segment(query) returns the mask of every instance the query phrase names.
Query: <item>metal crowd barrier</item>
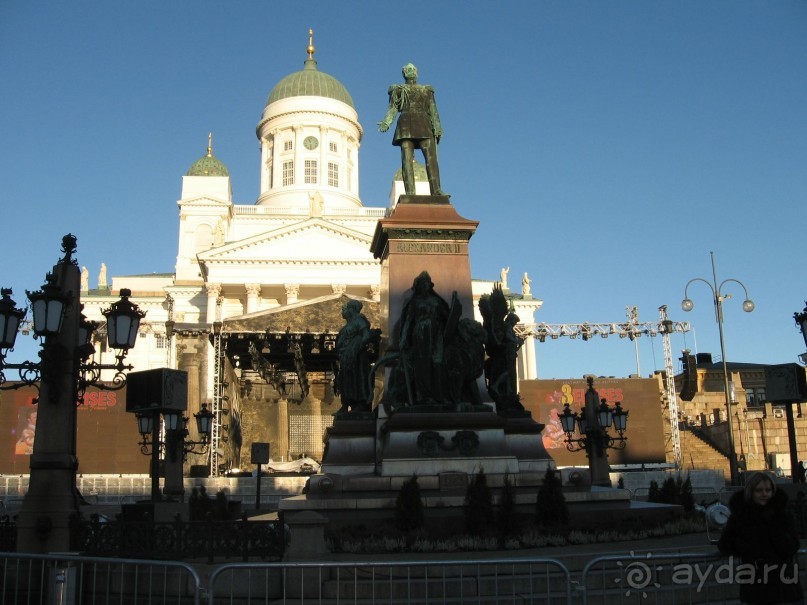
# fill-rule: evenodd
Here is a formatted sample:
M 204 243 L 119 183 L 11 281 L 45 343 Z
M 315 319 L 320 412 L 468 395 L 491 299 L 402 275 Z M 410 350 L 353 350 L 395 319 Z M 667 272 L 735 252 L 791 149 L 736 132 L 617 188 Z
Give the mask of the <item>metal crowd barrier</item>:
M 745 573 L 738 569 L 740 561 L 713 551 L 708 553 L 666 553 L 616 554 L 598 557 L 589 561 L 582 570 L 579 591 L 584 605 L 627 604 L 633 603 L 647 605 L 708 604 L 739 604 L 740 573 Z M 807 549 L 802 549 L 796 554 L 801 585 L 807 587 Z
M 201 582 L 199 574 L 191 565 L 177 562 L 100 558 L 56 554 L 46 555 L 32 555 L 17 553 L 0 553 L 0 605 L 104 605 L 113 603 L 147 605 L 201 605 Z
M 191 563 L 100 558 L 66 555 L 35 555 L 0 553 L 0 605 L 104 605 L 108 604 L 169 605 L 325 605 L 394 604 L 417 605 L 445 604 L 490 605 L 505 604 L 610 605 L 634 603 L 646 605 L 733 604 L 739 601 L 738 562 L 714 551 L 706 553 L 631 553 L 602 556 L 589 560 L 580 572 L 572 574 L 564 563 L 553 558 L 437 559 L 428 560 L 235 563 L 195 568 Z M 797 554 L 801 583 L 807 587 L 807 548 Z
M 218 566 L 211 574 L 209 582 L 209 605 L 261 604 L 298 605 L 331 603 L 348 604 L 366 603 L 371 604 L 390 603 L 412 605 L 449 604 L 514 604 L 571 605 L 571 579 L 568 569 L 557 559 L 508 558 L 454 561 L 446 560 L 420 560 L 372 562 L 267 563 L 261 564 L 237 563 Z

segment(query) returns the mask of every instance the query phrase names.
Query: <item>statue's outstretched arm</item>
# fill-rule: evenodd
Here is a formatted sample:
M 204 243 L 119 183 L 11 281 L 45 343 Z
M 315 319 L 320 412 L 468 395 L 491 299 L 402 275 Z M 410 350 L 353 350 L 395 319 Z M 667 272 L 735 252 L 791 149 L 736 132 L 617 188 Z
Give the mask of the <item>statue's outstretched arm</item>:
M 382 121 L 378 122 L 378 128 L 380 132 L 387 132 L 394 119 L 397 114 L 397 110 L 391 105 L 387 113 Z
M 399 106 L 399 96 L 396 92 L 395 87 L 391 87 L 389 93 L 389 103 L 387 112 L 382 121 L 378 122 L 378 130 L 385 133 L 389 128 L 397 115 Z

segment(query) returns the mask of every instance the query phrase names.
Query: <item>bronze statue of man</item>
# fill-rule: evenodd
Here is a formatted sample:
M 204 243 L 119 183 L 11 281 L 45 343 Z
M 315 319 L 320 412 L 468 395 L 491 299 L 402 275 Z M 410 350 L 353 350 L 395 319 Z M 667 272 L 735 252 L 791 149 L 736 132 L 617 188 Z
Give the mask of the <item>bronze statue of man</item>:
M 441 190 L 437 154 L 437 146 L 443 134 L 435 101 L 433 87 L 417 83 L 418 71 L 413 64 L 409 63 L 401 69 L 406 83 L 392 85 L 389 89 L 389 106 L 384 118 L 378 125 L 380 132 L 386 132 L 399 112 L 400 113 L 393 139 L 393 145 L 401 147 L 403 181 L 407 195 L 415 195 L 414 163 L 414 149 L 418 148 L 423 152 L 430 189 L 432 195 L 445 195 Z

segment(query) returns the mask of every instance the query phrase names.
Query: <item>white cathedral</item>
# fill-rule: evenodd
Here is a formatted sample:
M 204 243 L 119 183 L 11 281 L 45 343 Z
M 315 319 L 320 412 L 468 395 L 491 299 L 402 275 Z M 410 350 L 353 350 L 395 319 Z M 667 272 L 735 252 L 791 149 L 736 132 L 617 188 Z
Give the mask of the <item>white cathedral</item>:
M 82 299 L 88 319 L 102 320 L 101 310 L 109 306 L 121 288 L 132 289 L 132 300 L 146 311 L 137 344 L 126 359 L 138 370 L 166 367 L 188 371 L 189 417 L 204 404 L 215 413 L 210 455 L 191 460 L 199 473 L 206 468 L 214 475 L 249 464 L 251 442 L 269 442 L 274 460 L 283 460 L 304 454 L 319 458 L 322 453 L 322 435 L 339 405 L 332 389 L 335 336 L 343 322 L 339 312 L 346 298 L 358 299 L 373 327 L 387 328 L 380 297 L 381 265 L 369 250 L 377 221 L 386 215 L 404 191 L 400 171 L 393 179 L 388 206 L 365 207 L 359 195 L 359 152 L 363 131 L 350 94 L 338 80 L 318 69 L 311 39 L 303 69 L 281 79 L 271 91 L 258 123 L 260 192 L 253 204 L 234 204 L 228 168 L 214 154 L 210 136 L 206 154 L 194 163 L 182 179 L 175 274 L 114 275 L 108 288 L 103 267 L 97 288 L 91 288 L 85 269 L 82 284 Z M 511 306 L 524 324 L 530 324 L 542 301 L 524 292 L 510 294 Z M 521 380 L 537 378 L 534 342 L 529 336 L 519 354 L 518 372 Z M 494 281 L 473 281 L 474 298 L 491 291 Z M 429 194 L 424 167 L 417 165 L 418 193 Z M 113 357 L 98 340 L 96 361 L 109 362 Z

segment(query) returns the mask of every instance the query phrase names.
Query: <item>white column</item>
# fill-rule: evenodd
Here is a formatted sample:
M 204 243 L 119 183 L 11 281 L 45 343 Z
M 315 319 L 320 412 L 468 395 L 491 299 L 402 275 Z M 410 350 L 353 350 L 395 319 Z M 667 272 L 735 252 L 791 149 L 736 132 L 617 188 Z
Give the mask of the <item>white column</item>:
M 353 148 L 352 143 L 353 139 L 343 134 L 341 142 L 343 149 L 343 166 L 345 183 L 344 188 L 349 192 L 355 193 L 357 196 L 359 191 L 358 187 L 359 171 L 357 161 L 351 163 L 350 159 Z M 357 150 L 354 155 L 357 157 Z M 347 180 L 349 175 L 350 181 Z M 356 148 L 359 148 L 357 143 Z
M 280 142 L 278 139 L 278 130 L 271 131 L 273 143 L 271 151 L 272 155 L 272 169 L 273 173 L 271 181 L 271 188 L 276 189 L 282 185 L 282 161 L 280 155 L 281 151 L 282 151 Z
M 320 151 L 318 175 L 318 183 L 320 186 L 327 185 L 327 162 L 329 147 L 329 143 L 326 139 L 329 131 L 328 127 L 320 127 Z
M 277 436 L 278 442 L 277 447 L 277 451 L 270 453 L 273 459 L 283 461 L 289 460 L 289 423 L 288 400 L 284 398 L 278 399 L 277 414 Z
M 300 286 L 299 284 L 284 284 L 284 288 L 286 293 L 286 304 L 291 304 L 297 302 Z
M 534 336 L 528 336 L 526 339 L 522 348 L 525 349 L 526 367 L 526 379 L 531 380 L 537 379 L 538 376 L 535 349 L 535 340 Z
M 260 183 L 260 193 L 266 192 L 269 188 L 269 177 L 268 170 L 269 160 L 271 156 L 271 139 L 268 137 L 261 140 L 261 150 Z
M 206 284 L 207 294 L 206 322 L 209 324 L 213 324 L 216 319 L 217 300 L 221 293 L 221 284 L 211 283 Z
M 247 296 L 246 313 L 255 313 L 259 308 L 261 288 L 261 284 L 245 284 Z
M 294 184 L 296 185 L 304 183 L 304 170 L 302 149 L 302 138 L 303 128 L 299 125 L 293 126 L 294 136 L 294 148 L 293 152 L 294 156 Z

